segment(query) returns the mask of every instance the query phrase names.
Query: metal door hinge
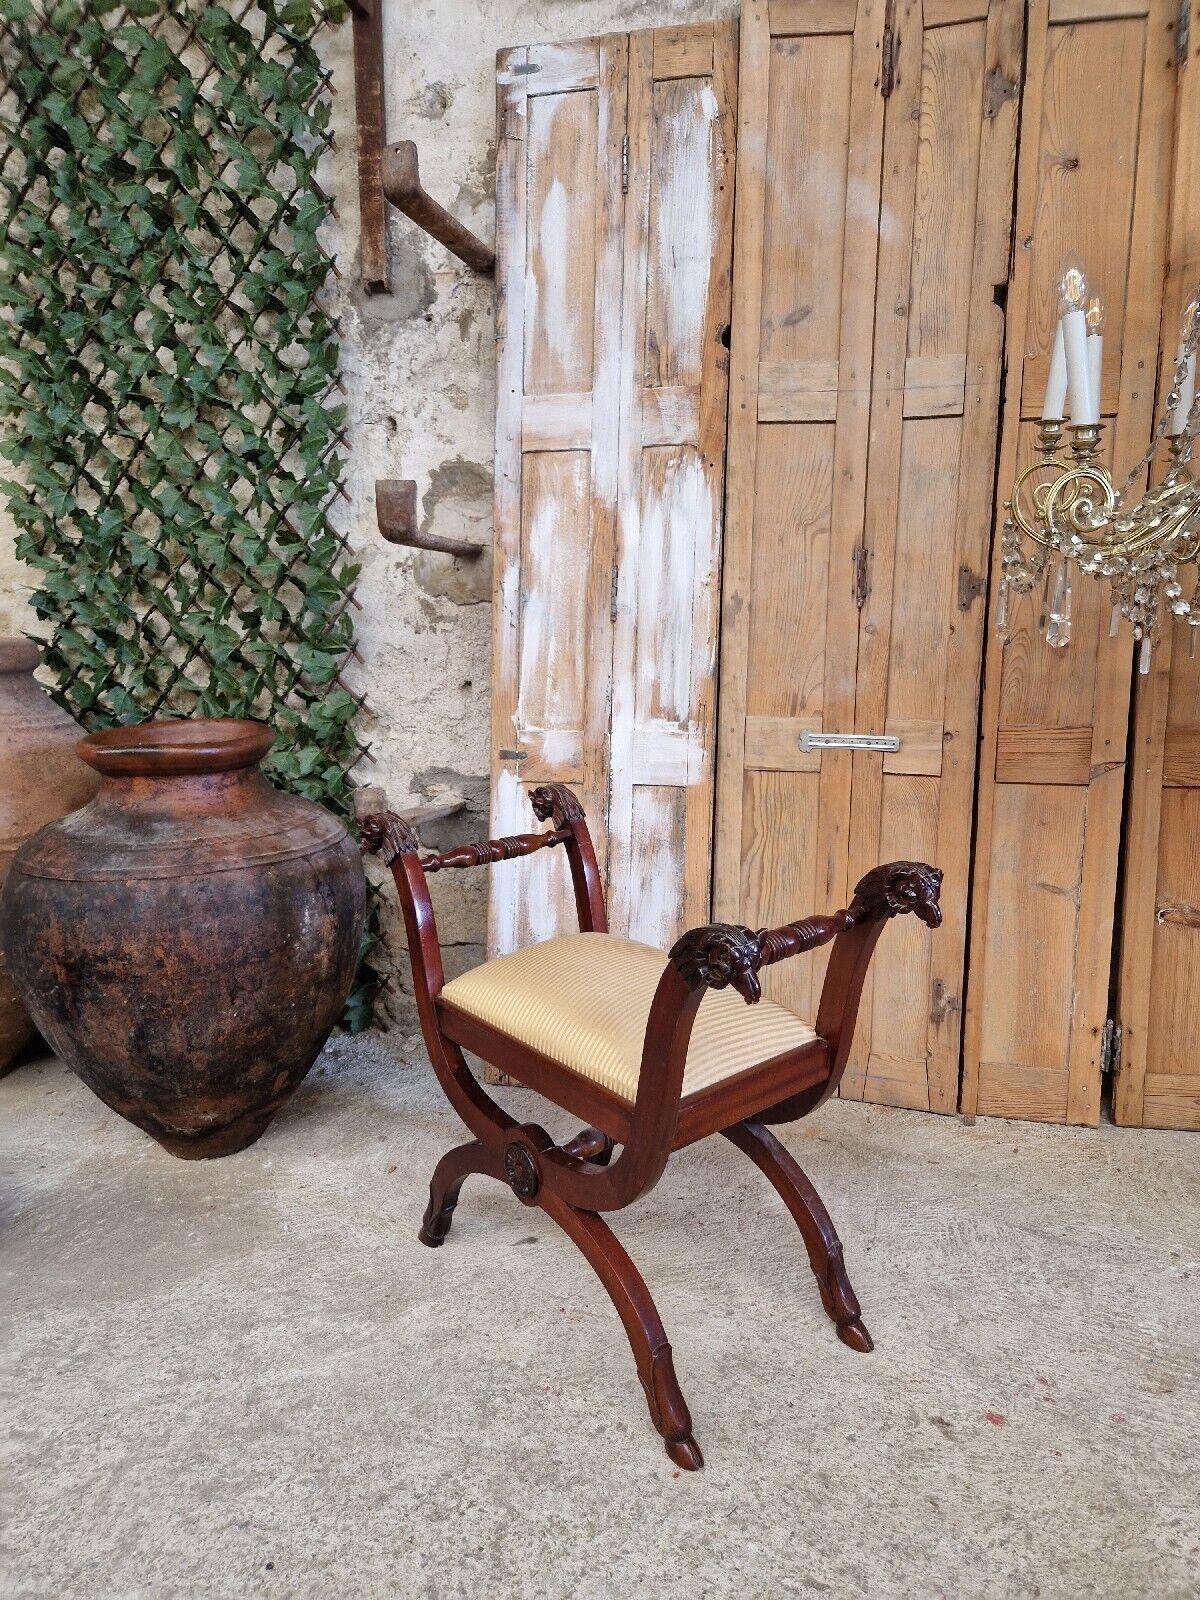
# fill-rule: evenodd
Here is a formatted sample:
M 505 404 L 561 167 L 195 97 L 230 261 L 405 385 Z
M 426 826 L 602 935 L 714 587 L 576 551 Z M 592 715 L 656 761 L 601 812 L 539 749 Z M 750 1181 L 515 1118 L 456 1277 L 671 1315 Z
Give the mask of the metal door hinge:
M 618 612 L 618 570 L 614 568 L 611 579 L 610 598 L 610 622 L 616 623 Z
M 1100 1068 L 1102 1076 L 1116 1076 L 1121 1071 L 1123 1032 L 1121 1024 L 1114 1019 L 1109 1018 L 1105 1023 L 1102 1035 Z
M 893 93 L 896 83 L 896 72 L 898 49 L 898 39 L 895 21 L 895 7 L 894 0 L 887 0 L 882 41 L 880 77 L 880 93 L 885 100 Z
M 964 612 L 968 611 L 976 598 L 982 594 L 984 587 L 984 580 L 965 564 L 959 567 L 957 602 L 958 609 Z
M 866 545 L 858 545 L 853 552 L 854 580 L 854 596 L 856 605 L 860 610 L 865 606 L 870 594 L 870 574 L 869 570 L 870 552 Z
M 621 191 L 623 195 L 628 193 L 629 185 L 629 137 L 627 133 L 622 139 L 621 160 Z
M 1190 0 L 1179 0 L 1179 7 L 1176 31 L 1176 66 L 1181 70 L 1187 65 L 1190 37 L 1190 19 L 1191 5 Z

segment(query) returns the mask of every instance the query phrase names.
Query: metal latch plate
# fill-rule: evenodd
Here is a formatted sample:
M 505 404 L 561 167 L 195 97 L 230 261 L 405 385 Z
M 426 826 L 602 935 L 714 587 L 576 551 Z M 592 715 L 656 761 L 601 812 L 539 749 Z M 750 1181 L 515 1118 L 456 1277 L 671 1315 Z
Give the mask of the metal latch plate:
M 828 733 L 805 730 L 800 735 L 799 749 L 803 752 L 827 749 L 843 749 L 865 751 L 892 752 L 899 750 L 901 742 L 899 736 L 849 733 Z

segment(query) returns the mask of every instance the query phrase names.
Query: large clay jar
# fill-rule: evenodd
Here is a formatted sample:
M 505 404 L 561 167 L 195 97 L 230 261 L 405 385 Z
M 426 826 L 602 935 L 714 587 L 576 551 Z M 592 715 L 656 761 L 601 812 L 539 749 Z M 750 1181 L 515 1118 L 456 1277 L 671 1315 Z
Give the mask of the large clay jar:
M 103 777 L 99 793 L 85 809 L 45 828 L 16 853 L 0 905 L 4 947 L 14 979 L 39 1029 L 60 1056 L 100 1098 L 179 1157 L 224 1156 L 253 1142 L 308 1072 L 344 1005 L 354 973 L 364 918 L 365 882 L 360 852 L 339 820 L 312 802 L 275 790 L 257 770 L 274 737 L 266 726 L 249 720 L 157 721 L 93 734 L 78 742 L 79 753 Z
M 0 884 L 18 847 L 43 825 L 86 803 L 96 791 L 99 778 L 74 752 L 81 731 L 67 713 L 57 706 L 32 676 L 40 661 L 36 645 L 22 638 L 0 637 Z M 0 958 L 0 1076 L 7 1072 L 36 1032 Z

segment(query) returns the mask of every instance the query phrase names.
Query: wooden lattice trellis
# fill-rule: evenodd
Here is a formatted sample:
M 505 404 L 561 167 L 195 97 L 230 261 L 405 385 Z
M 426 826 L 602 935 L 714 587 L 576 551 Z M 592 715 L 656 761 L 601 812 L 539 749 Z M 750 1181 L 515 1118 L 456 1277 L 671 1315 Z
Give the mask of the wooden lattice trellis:
M 168 7 L 155 0 L 6 0 L 0 15 L 0 217 L 6 237 L 0 292 L 0 409 L 9 421 L 4 453 L 17 469 L 6 489 L 20 556 L 34 572 L 33 608 L 46 625 L 42 652 L 60 699 L 87 728 L 159 715 L 251 715 L 271 721 L 278 738 L 268 767 L 273 780 L 348 814 L 351 770 L 365 750 L 355 728 L 363 701 L 341 677 L 354 647 L 350 610 L 357 570 L 333 518 L 345 441 L 337 390 L 337 326 L 322 298 L 333 266 L 317 234 L 331 207 L 315 173 L 329 143 L 329 80 L 313 38 L 340 10 L 340 0 L 261 0 L 226 6 L 186 0 Z M 374 975 L 366 968 L 348 1020 L 360 1022 L 368 1011 Z

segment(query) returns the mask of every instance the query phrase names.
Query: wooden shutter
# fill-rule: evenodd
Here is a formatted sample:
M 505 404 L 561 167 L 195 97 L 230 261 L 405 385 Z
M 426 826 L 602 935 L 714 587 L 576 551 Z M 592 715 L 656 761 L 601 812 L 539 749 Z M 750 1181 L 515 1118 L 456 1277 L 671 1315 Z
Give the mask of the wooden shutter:
M 548 780 L 578 788 L 607 877 L 613 929 L 659 939 L 707 915 L 713 754 L 713 716 L 726 386 L 724 346 L 731 250 L 733 106 L 736 70 L 730 28 L 709 24 L 501 52 L 498 65 L 497 290 L 497 424 L 494 559 L 493 832 L 525 831 L 533 824 L 527 791 Z M 561 852 L 546 852 L 492 875 L 489 944 L 495 955 L 576 927 L 574 904 Z
M 994 292 L 1008 272 L 1025 7 L 1016 0 L 914 0 L 896 9 L 895 88 L 887 100 L 865 529 L 866 597 L 860 613 L 855 729 L 899 738 L 894 754 L 858 753 L 853 758 L 851 880 L 882 859 L 912 858 L 936 862 L 945 872 L 943 928 L 934 936 L 920 924 L 895 930 L 881 945 L 871 969 L 843 1094 L 949 1113 L 957 1108 L 966 925 L 988 531 L 991 516 L 1004 320 Z
M 718 914 L 759 925 L 844 903 L 853 881 L 878 860 L 916 854 L 946 867 L 945 927 L 935 940 L 918 928 L 881 945 L 843 1093 L 948 1112 L 956 1102 L 986 542 L 991 505 L 1003 321 L 994 290 L 1007 276 L 1023 20 L 1020 0 L 934 0 L 889 6 L 869 0 L 779 0 L 744 8 L 728 512 L 725 573 L 716 875 Z M 794 963 L 768 974 L 773 996 L 812 1016 L 822 964 Z M 894 754 L 801 749 L 805 731 L 898 735 Z
M 1074 581 L 1074 641 L 1063 651 L 1048 649 L 1037 630 L 1037 597 L 1017 608 L 1003 648 L 989 626 L 962 1110 L 1095 1125 L 1099 1118 L 1101 1046 L 1108 1006 L 1131 663 L 1129 627 L 1110 639 L 1106 585 L 1078 576 Z M 1056 314 L 1055 284 L 1067 250 L 1080 252 L 1106 303 L 1105 382 L 1100 405 L 1119 472 L 1138 457 L 1151 433 L 1157 363 L 1170 153 L 1174 6 L 1166 0 L 1031 0 L 1018 184 L 1016 246 L 1009 295 L 1007 378 L 999 472 L 1002 497 L 1032 455 Z M 993 554 L 993 592 L 1001 566 Z
M 625 121 L 627 40 L 620 36 L 504 51 L 498 59 L 497 276 L 496 320 L 498 377 L 493 580 L 493 834 L 527 831 L 534 824 L 527 791 L 541 782 L 560 781 L 578 788 L 604 850 L 611 631 L 609 589 L 613 558 L 618 476 L 622 235 L 621 163 Z M 493 874 L 488 940 L 494 954 L 569 930 L 575 911 L 562 852 L 543 852 L 516 871 Z
M 1200 1014 L 1200 655 L 1190 655 L 1187 626 L 1168 627 L 1155 651 L 1151 675 L 1137 680 L 1123 913 L 1119 1016 L 1122 1028 L 1121 1065 L 1113 1096 L 1114 1118 L 1123 1124 L 1200 1129 L 1200 1055 L 1197 1051 L 1197 1020 Z M 1200 0 L 1190 0 L 1191 61 L 1181 59 L 1170 238 L 1170 269 L 1164 305 L 1160 399 L 1173 376 L 1178 322 L 1185 299 L 1200 280 Z
M 858 629 L 853 573 L 863 528 L 884 104 L 878 82 L 884 34 L 884 0 L 745 0 L 742 15 L 729 451 L 723 591 L 714 900 L 719 918 L 770 926 L 807 912 L 846 903 L 852 756 L 800 749 L 805 730 L 852 730 Z M 770 997 L 811 1018 L 824 962 L 783 963 L 763 976 Z
M 630 46 L 618 559 L 615 599 L 609 869 L 611 926 L 645 942 L 669 946 L 685 928 L 708 920 L 715 743 L 715 692 L 727 388 L 736 85 L 736 35 L 732 23 L 634 33 Z

